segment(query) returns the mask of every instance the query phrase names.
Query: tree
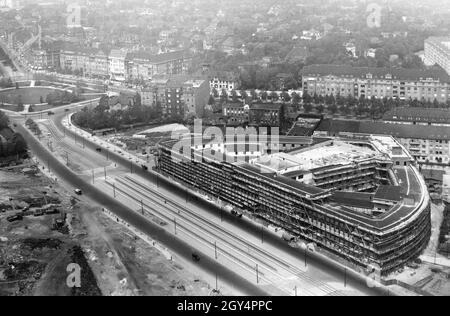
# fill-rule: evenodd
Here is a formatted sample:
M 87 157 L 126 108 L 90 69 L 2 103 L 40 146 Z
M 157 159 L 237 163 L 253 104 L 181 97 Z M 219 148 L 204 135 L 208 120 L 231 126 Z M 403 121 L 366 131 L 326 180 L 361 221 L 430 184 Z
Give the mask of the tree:
M 19 154 L 23 153 L 27 151 L 27 144 L 22 135 L 18 133 L 14 133 L 14 134 L 11 141 L 13 145 L 14 150 L 14 154 Z
M 242 90 L 241 93 L 241 98 L 246 104 L 247 102 L 247 100 L 249 97 L 246 91 L 244 90 Z
M 309 93 L 305 91 L 303 95 L 303 101 L 306 103 L 311 103 L 313 100 L 313 98 L 308 94 Z M 298 102 L 295 102 L 295 98 L 297 97 L 293 96 L 295 104 L 296 103 Z M 297 93 L 295 95 L 299 96 L 297 94 Z
M 7 103 L 8 99 L 6 96 L 6 95 L 1 94 L 0 97 L 0 101 L 1 105 L 5 105 L 3 104 Z
M 0 129 L 3 129 L 8 127 L 9 125 L 9 121 L 10 123 L 8 116 L 6 116 L 4 112 L 0 111 Z
M 273 101 L 278 101 L 279 97 L 277 93 L 274 91 L 270 93 L 270 99 Z
M 236 103 L 237 101 L 238 103 L 238 96 L 236 91 L 234 90 L 231 91 L 231 96 L 232 102 Z
M 50 104 L 48 105 L 54 105 L 52 104 L 56 101 L 55 100 L 53 93 L 49 93 L 46 97 L 46 103 Z
M 214 95 L 210 95 L 208 102 L 208 105 L 213 106 L 215 105 L 215 100 L 213 96 Z
M 316 109 L 318 113 L 322 114 L 324 111 L 324 105 L 320 104 L 316 106 Z
M 261 94 L 261 100 L 266 101 L 268 97 L 268 93 L 266 91 L 262 91 Z
M 214 98 L 218 98 L 219 97 L 219 93 L 216 88 L 212 88 L 211 93 L 211 94 Z
M 328 108 L 331 113 L 334 114 L 337 112 L 338 108 L 336 104 L 334 103 L 330 105 L 329 104 Z
M 348 115 L 350 111 L 348 107 L 344 104 L 343 104 L 339 106 L 339 112 L 344 115 Z
M 24 111 L 24 105 L 22 101 L 20 100 L 17 105 L 17 110 L 20 112 Z
M 287 113 L 287 106 L 284 102 L 280 108 L 279 117 L 279 124 L 280 130 L 282 133 L 286 132 L 289 127 L 289 123 Z
M 228 93 L 226 89 L 222 89 L 221 96 L 220 94 L 220 99 L 221 103 L 226 103 L 228 100 Z
M 293 104 L 297 105 L 299 104 L 301 99 L 298 93 L 294 92 L 293 92 L 291 96 L 292 102 Z M 306 94 L 307 96 L 307 93 Z
M 310 113 L 312 111 L 312 107 L 311 103 L 303 103 L 303 108 L 305 112 L 306 113 Z
M 141 95 L 139 93 L 135 93 L 137 94 L 133 97 L 134 104 L 136 107 L 140 107 L 142 106 L 142 102 Z
M 291 96 L 288 94 L 290 93 L 288 93 L 284 91 L 283 93 L 282 91 L 281 98 L 284 102 L 290 102 L 291 100 Z

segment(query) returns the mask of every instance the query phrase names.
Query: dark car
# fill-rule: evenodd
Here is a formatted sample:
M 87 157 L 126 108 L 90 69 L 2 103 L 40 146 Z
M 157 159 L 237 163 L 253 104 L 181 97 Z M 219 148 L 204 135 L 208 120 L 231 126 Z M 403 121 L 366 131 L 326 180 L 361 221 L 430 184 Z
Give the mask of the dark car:
M 197 253 L 193 253 L 192 256 L 192 257 L 195 262 L 199 262 L 200 261 L 200 257 Z
M 98 147 L 96 149 L 97 152 L 102 152 L 102 148 Z
M 23 216 L 19 214 L 18 214 L 11 216 L 7 217 L 7 221 L 10 222 L 20 221 L 23 220 Z
M 232 209 L 231 214 L 239 218 L 242 218 L 243 214 L 238 212 L 234 210 L 233 211 Z

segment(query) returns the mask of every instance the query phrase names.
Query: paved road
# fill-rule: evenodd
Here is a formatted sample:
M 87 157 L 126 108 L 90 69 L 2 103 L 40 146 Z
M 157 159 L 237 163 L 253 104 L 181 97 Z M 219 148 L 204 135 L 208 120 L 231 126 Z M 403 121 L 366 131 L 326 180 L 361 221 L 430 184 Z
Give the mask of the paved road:
M 72 187 L 81 189 L 89 199 L 108 209 L 128 223 L 166 246 L 173 251 L 180 257 L 186 260 L 191 260 L 192 251 L 189 245 L 168 233 L 163 229 L 154 224 L 100 190 L 88 183 L 84 181 L 66 167 L 45 148 L 22 126 L 18 124 L 16 129 L 23 135 L 33 153 L 42 161 L 47 162 L 51 167 L 51 172 L 56 175 L 59 179 L 64 181 Z M 199 253 L 202 259 L 198 264 L 203 270 L 212 275 L 216 274 L 221 282 L 226 282 L 231 288 L 235 288 L 239 291 L 248 295 L 257 296 L 265 296 L 268 294 L 256 286 L 245 280 L 232 271 L 210 259 L 206 255 Z

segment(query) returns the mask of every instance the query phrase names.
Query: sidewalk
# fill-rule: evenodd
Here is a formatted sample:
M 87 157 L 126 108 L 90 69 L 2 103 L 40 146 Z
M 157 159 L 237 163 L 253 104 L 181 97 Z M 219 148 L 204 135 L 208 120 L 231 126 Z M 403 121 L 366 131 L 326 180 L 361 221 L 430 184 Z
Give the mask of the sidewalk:
M 450 259 L 443 257 L 440 255 L 435 256 L 437 257 L 431 256 L 422 255 L 420 258 L 423 261 L 432 264 L 434 264 L 446 267 L 450 267 Z

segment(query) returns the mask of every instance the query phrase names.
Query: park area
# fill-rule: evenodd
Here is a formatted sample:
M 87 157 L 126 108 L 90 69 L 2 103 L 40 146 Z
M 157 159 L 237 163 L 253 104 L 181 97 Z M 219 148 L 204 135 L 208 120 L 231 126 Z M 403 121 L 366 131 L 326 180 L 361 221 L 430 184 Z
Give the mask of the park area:
M 19 103 L 26 104 L 35 104 L 46 103 L 46 99 L 49 94 L 57 92 L 60 92 L 60 90 L 50 88 L 38 87 L 29 87 L 25 88 L 15 89 L 16 88 L 0 91 L 0 103 L 6 103 L 18 105 Z

